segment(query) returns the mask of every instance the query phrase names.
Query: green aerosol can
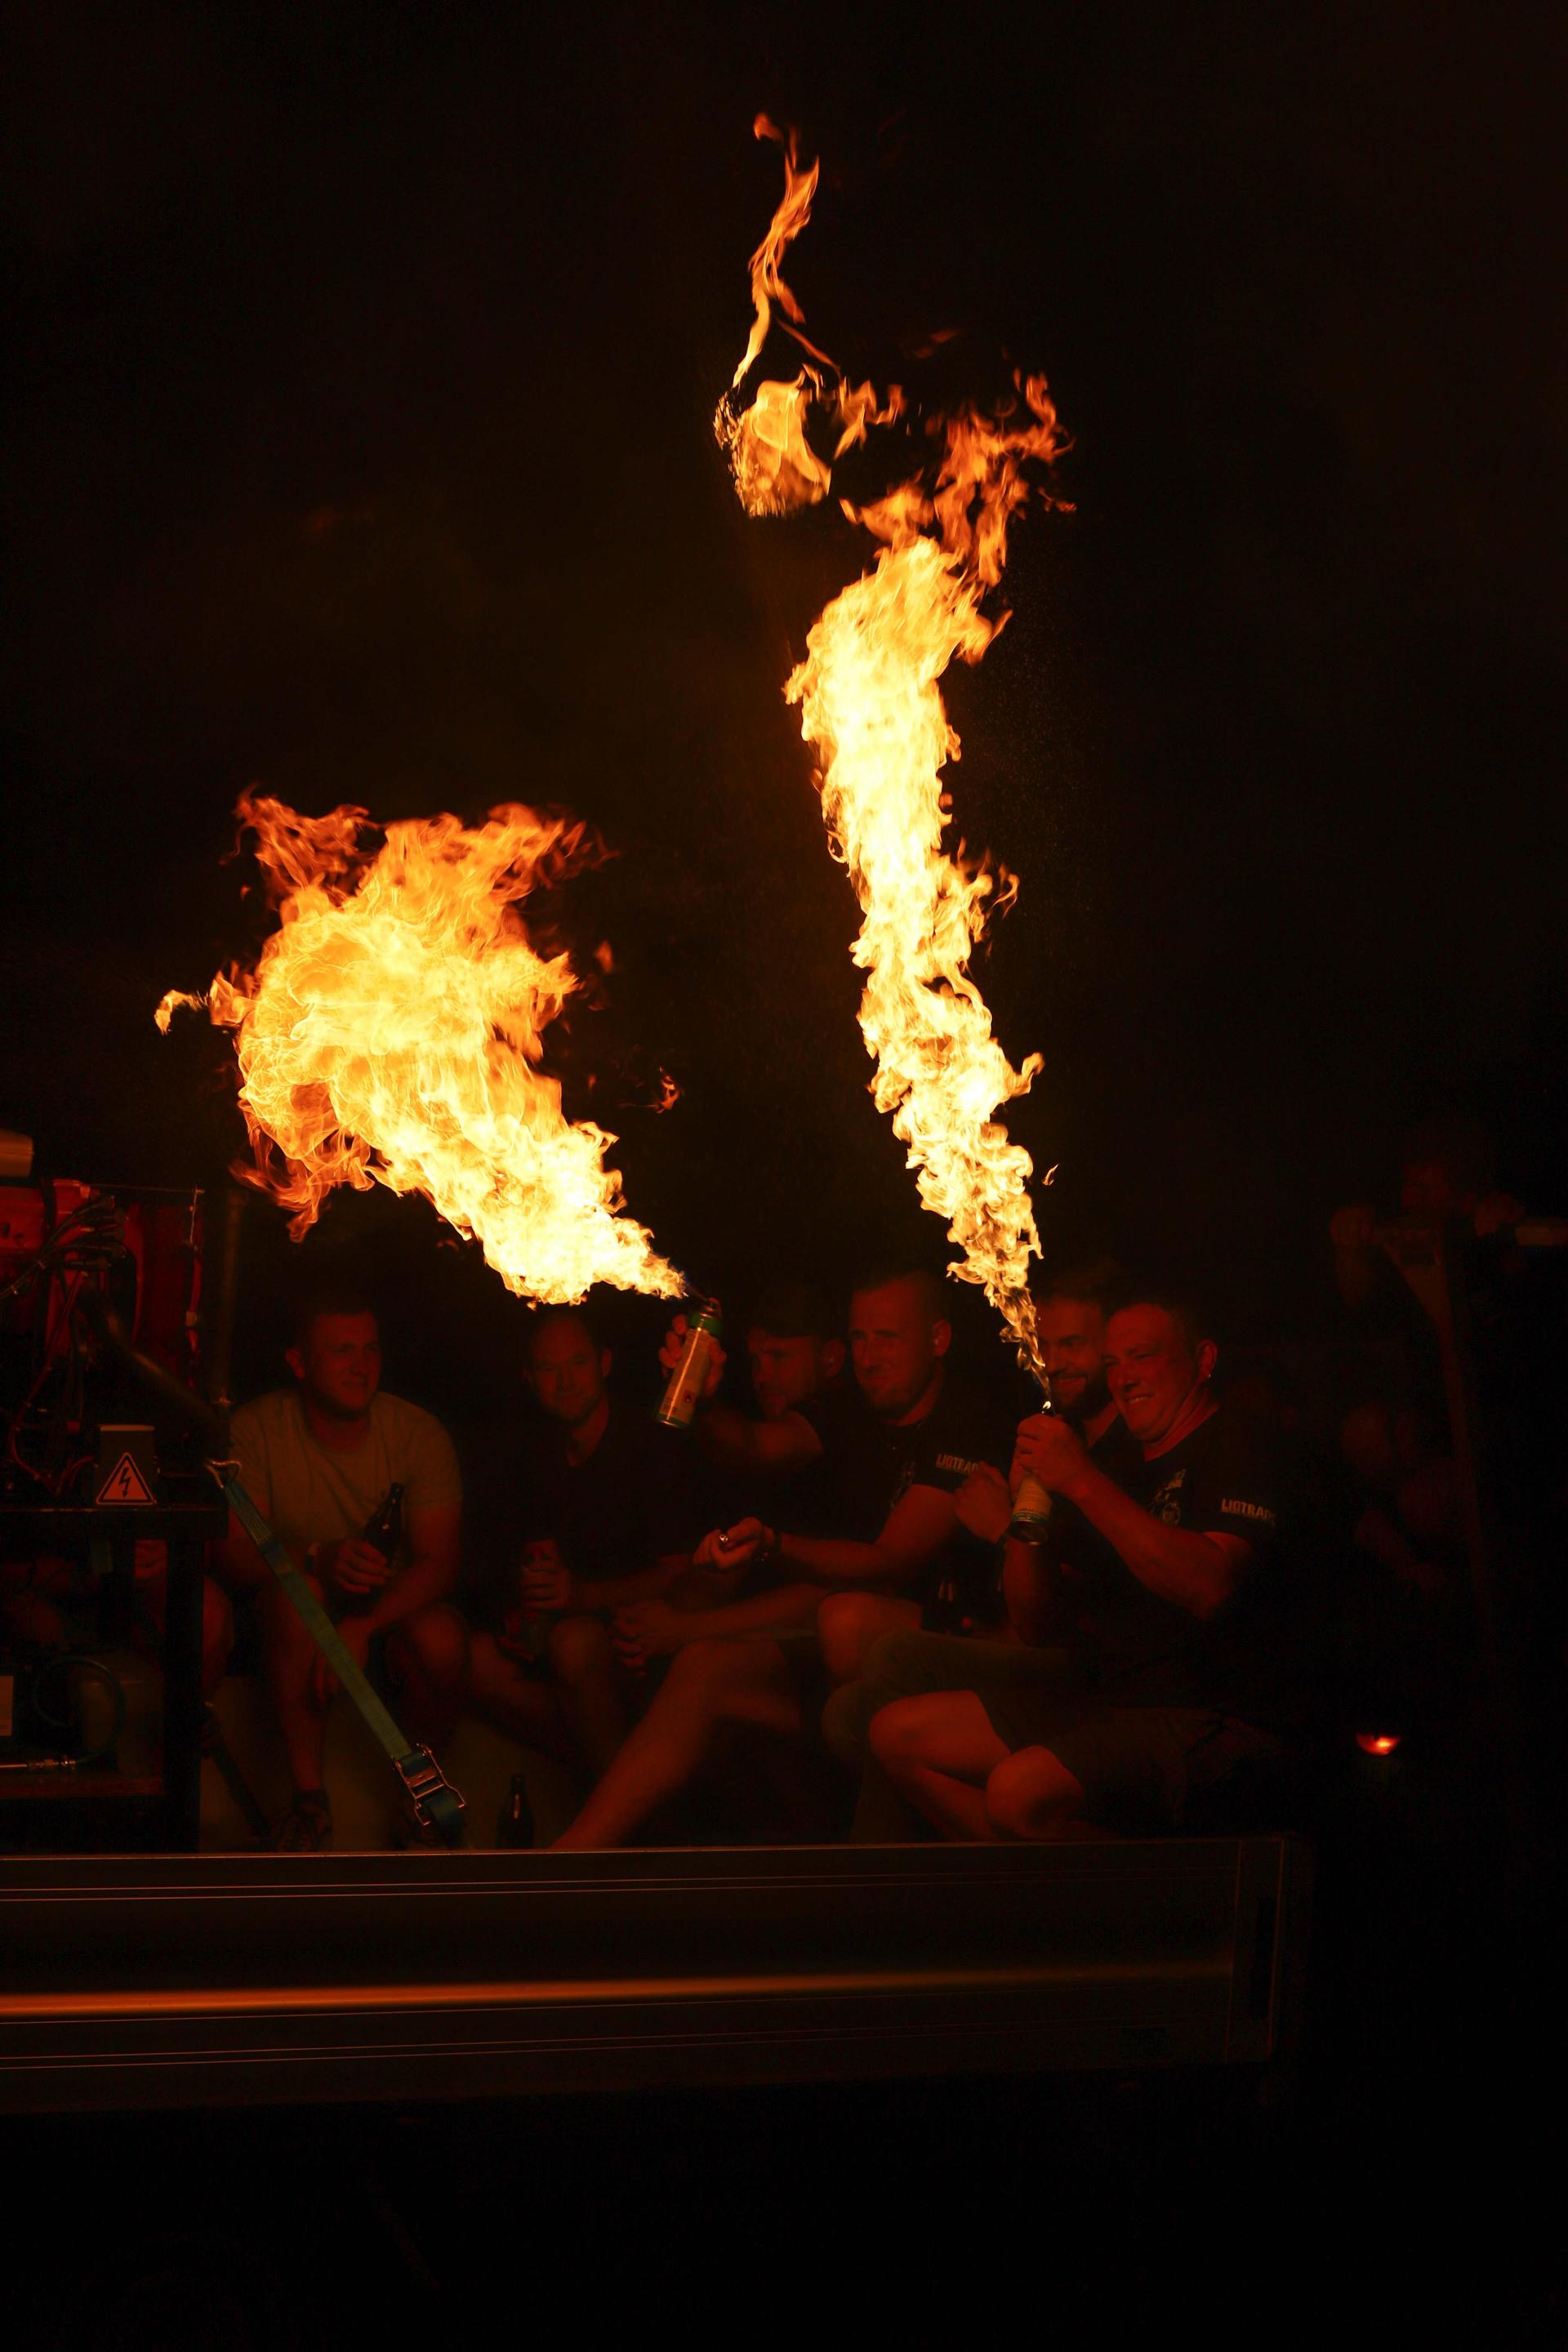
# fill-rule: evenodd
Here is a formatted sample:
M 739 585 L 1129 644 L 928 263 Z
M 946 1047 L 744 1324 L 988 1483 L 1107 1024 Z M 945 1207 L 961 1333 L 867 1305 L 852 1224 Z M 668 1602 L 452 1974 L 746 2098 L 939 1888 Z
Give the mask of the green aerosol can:
M 689 1318 L 686 1337 L 680 1358 L 670 1377 L 656 1414 L 657 1421 L 671 1429 L 685 1430 L 691 1425 L 704 1388 L 713 1349 L 721 1336 L 721 1318 L 718 1300 L 700 1297 Z

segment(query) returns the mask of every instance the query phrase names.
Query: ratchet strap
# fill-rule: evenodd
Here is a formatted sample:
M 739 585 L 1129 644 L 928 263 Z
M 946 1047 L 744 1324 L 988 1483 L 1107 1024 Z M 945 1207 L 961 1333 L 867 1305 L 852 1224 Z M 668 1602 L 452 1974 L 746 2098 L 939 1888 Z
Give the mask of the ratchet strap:
M 421 1824 L 433 1830 L 447 1846 L 457 1846 L 462 1836 L 463 1797 L 447 1780 L 426 1748 L 410 1744 L 336 1629 L 316 1592 L 239 1481 L 236 1464 L 214 1462 L 210 1466 L 234 1514 L 248 1534 L 325 1659 L 397 1771 Z

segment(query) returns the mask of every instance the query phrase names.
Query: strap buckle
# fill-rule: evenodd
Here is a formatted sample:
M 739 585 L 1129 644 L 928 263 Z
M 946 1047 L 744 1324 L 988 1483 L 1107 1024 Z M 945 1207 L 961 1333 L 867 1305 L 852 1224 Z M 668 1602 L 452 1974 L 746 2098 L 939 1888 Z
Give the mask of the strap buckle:
M 462 1795 L 447 1780 L 427 1748 L 419 1745 L 395 1761 L 420 1825 L 435 1830 L 448 1844 L 456 1842 L 459 1816 L 466 1805 Z

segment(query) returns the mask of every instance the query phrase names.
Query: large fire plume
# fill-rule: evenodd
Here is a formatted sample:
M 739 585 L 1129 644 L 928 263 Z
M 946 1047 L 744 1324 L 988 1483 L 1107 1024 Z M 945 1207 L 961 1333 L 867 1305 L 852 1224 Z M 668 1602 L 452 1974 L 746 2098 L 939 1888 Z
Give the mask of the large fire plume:
M 963 1257 L 950 1270 L 984 1288 L 1027 1360 L 1037 1360 L 1027 1267 L 1040 1244 L 1030 1194 L 1031 1160 L 996 1117 L 1005 1103 L 1026 1091 L 1043 1062 L 1034 1054 L 1015 1069 L 992 1033 L 991 1016 L 969 965 L 990 909 L 1016 895 L 1015 877 L 942 845 L 949 820 L 942 771 L 960 751 L 939 685 L 952 659 L 979 660 L 1007 616 L 987 616 L 981 600 L 1003 575 L 1009 521 L 1031 493 L 1026 461 L 1050 464 L 1064 445 L 1044 376 L 1020 377 L 1003 409 L 926 421 L 936 449 L 929 466 L 875 504 L 844 510 L 882 543 L 871 569 L 828 604 L 808 633 L 806 656 L 784 688 L 815 753 L 830 845 L 847 867 L 865 917 L 853 952 L 868 975 L 858 1018 L 877 1070 L 871 1091 L 907 1148 L 924 1205 L 942 1217 Z M 784 249 L 808 220 L 817 168 L 802 169 L 795 143 L 760 116 L 755 131 L 784 145 L 785 195 L 751 266 L 755 318 L 744 356 L 715 422 L 749 513 L 786 513 L 827 496 L 833 462 L 868 429 L 906 413 L 898 386 L 879 400 L 869 384 L 849 387 L 826 355 L 804 341 L 801 310 L 781 276 Z M 780 320 L 811 356 L 793 383 L 763 382 L 751 406 L 737 412 L 732 396 L 759 358 L 773 319 Z M 837 436 L 829 460 L 807 438 L 815 420 L 824 440 Z
M 279 919 L 252 971 L 232 970 L 202 999 L 170 992 L 157 1010 L 164 1030 L 176 1005 L 205 1005 L 215 1024 L 233 1032 L 255 1167 L 243 1171 L 289 1212 L 296 1239 L 316 1220 L 327 1194 L 338 1185 L 423 1193 L 458 1233 L 473 1238 L 510 1290 L 542 1303 L 576 1303 L 595 1282 L 671 1297 L 684 1288 L 642 1227 L 621 1213 L 620 1178 L 604 1163 L 614 1136 L 563 1115 L 559 1082 L 540 1068 L 544 1033 L 580 983 L 564 954 L 543 958 L 530 941 L 519 908 L 534 889 L 553 884 L 594 855 L 582 825 L 510 804 L 470 830 L 451 814 L 388 825 L 380 847 L 367 847 L 368 813 L 350 806 L 310 820 L 270 799 L 246 796 L 237 813 L 252 831 Z

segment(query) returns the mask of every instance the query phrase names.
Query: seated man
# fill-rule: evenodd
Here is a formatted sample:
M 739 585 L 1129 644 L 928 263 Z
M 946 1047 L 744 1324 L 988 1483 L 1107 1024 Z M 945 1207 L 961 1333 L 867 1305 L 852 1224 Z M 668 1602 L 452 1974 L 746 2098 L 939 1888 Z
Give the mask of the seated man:
M 707 1537 L 697 1556 L 700 1565 L 775 1564 L 783 1581 L 773 1589 L 710 1610 L 683 1611 L 658 1603 L 621 1612 L 616 1637 L 628 1662 L 673 1652 L 668 1676 L 607 1773 L 558 1843 L 564 1847 L 621 1844 L 658 1807 L 687 1787 L 732 1727 L 798 1735 L 805 1717 L 799 1643 L 787 1654 L 778 1637 L 820 1632 L 823 1662 L 839 1677 L 857 1672 L 867 1643 L 890 1625 L 914 1625 L 950 1567 L 958 1527 L 954 1494 L 995 1451 L 983 1417 L 946 1376 L 951 1337 L 940 1281 L 932 1275 L 910 1273 L 871 1278 L 851 1300 L 850 1344 L 857 1384 L 867 1409 L 856 1446 L 833 1465 L 842 1518 L 833 1536 L 777 1529 L 752 1518 Z
M 574 1749 L 595 1773 L 603 1771 L 624 1739 L 639 1689 L 610 1641 L 610 1612 L 661 1594 L 689 1568 L 697 1528 L 685 1449 L 678 1437 L 612 1396 L 607 1384 L 612 1360 L 581 1308 L 541 1310 L 531 1318 L 525 1341 L 529 1383 L 547 1424 L 522 1468 L 522 1562 L 518 1586 L 504 1605 L 502 1632 L 474 1635 L 469 1692 L 475 1709 L 526 1740 L 553 1748 L 551 1723 L 559 1707 Z
M 921 1823 L 867 1753 L 867 1737 L 872 1717 L 897 1698 L 1030 1676 L 1037 1672 L 1036 1653 L 1021 1648 L 1010 1624 L 959 1635 L 945 1632 L 894 1630 L 872 1643 L 860 1675 L 834 1692 L 824 1713 L 823 1731 L 834 1751 L 862 1777 L 852 1836 L 862 1843 L 897 1843 L 919 1832 Z M 1050 1279 L 1036 1299 L 1036 1341 L 1055 1410 L 1080 1436 L 1092 1460 L 1111 1470 L 1132 1443 L 1109 1393 L 1103 1367 L 1107 1317 L 1126 1295 L 1127 1276 L 1113 1261 L 1102 1260 L 1063 1271 Z M 1000 1472 L 985 1464 L 959 1490 L 954 1500 L 960 1522 L 979 1543 L 997 1547 L 1006 1535 L 1014 1507 L 1008 1482 Z
M 381 1345 L 374 1311 L 356 1293 L 322 1290 L 304 1302 L 286 1359 L 295 1385 L 258 1398 L 234 1414 L 230 1440 L 243 1486 L 314 1585 L 351 1653 L 363 1666 L 381 1636 L 402 1723 L 410 1735 L 437 1748 L 454 1728 L 466 1675 L 467 1627 L 448 1600 L 458 1573 L 461 1484 L 451 1440 L 432 1414 L 380 1389 Z M 331 1812 L 322 1779 L 323 1715 L 337 1678 L 244 1529 L 232 1518 L 218 1566 L 230 1583 L 257 1594 L 267 1676 L 281 1728 L 294 1797 L 271 1842 L 279 1851 L 315 1852 L 331 1843 Z M 401 1534 L 390 1557 L 364 1539 L 395 1486 L 403 1487 Z
M 710 1470 L 706 1494 L 726 1526 L 751 1513 L 804 1527 L 830 1525 L 828 1458 L 841 1452 L 846 1419 L 858 1419 L 863 1411 L 855 1393 L 841 1383 L 847 1355 L 825 1294 L 810 1284 L 782 1280 L 768 1286 L 758 1297 L 746 1327 L 745 1343 L 756 1413 L 751 1417 L 721 1395 L 727 1359 L 723 1347 L 714 1343 L 692 1431 Z M 686 1318 L 677 1316 L 659 1356 L 667 1374 L 678 1366 L 686 1337 Z
M 1276 1727 L 1289 1717 L 1277 1472 L 1265 1442 L 1210 1393 L 1216 1349 L 1179 1303 L 1146 1293 L 1111 1316 L 1105 1337 L 1107 1382 L 1138 1451 L 1110 1475 L 1065 1420 L 1036 1415 L 1020 1427 L 1013 1476 L 1032 1473 L 1058 1500 L 1049 1542 L 1009 1543 L 1005 1581 L 1010 1620 L 1033 1664 L 1010 1683 L 900 1699 L 875 1716 L 868 1738 L 877 1762 L 921 1815 L 948 1838 L 1039 1838 L 1168 1826 L 1179 1821 L 1191 1792 L 1215 1786 L 1244 1760 L 1283 1754 Z
M 773 1282 L 758 1297 L 744 1330 L 755 1412 L 748 1414 L 724 1397 L 725 1349 L 713 1344 L 691 1433 L 703 1464 L 700 1492 L 710 1527 L 732 1527 L 745 1517 L 822 1535 L 845 1523 L 836 1473 L 862 1448 L 868 1412 L 857 1387 L 843 1379 L 847 1357 L 826 1294 L 810 1282 Z M 753 1562 L 746 1569 L 694 1569 L 669 1598 L 679 1606 L 710 1606 L 786 1580 L 776 1566 Z M 668 1374 L 675 1370 L 687 1338 L 687 1318 L 678 1314 L 658 1358 Z

